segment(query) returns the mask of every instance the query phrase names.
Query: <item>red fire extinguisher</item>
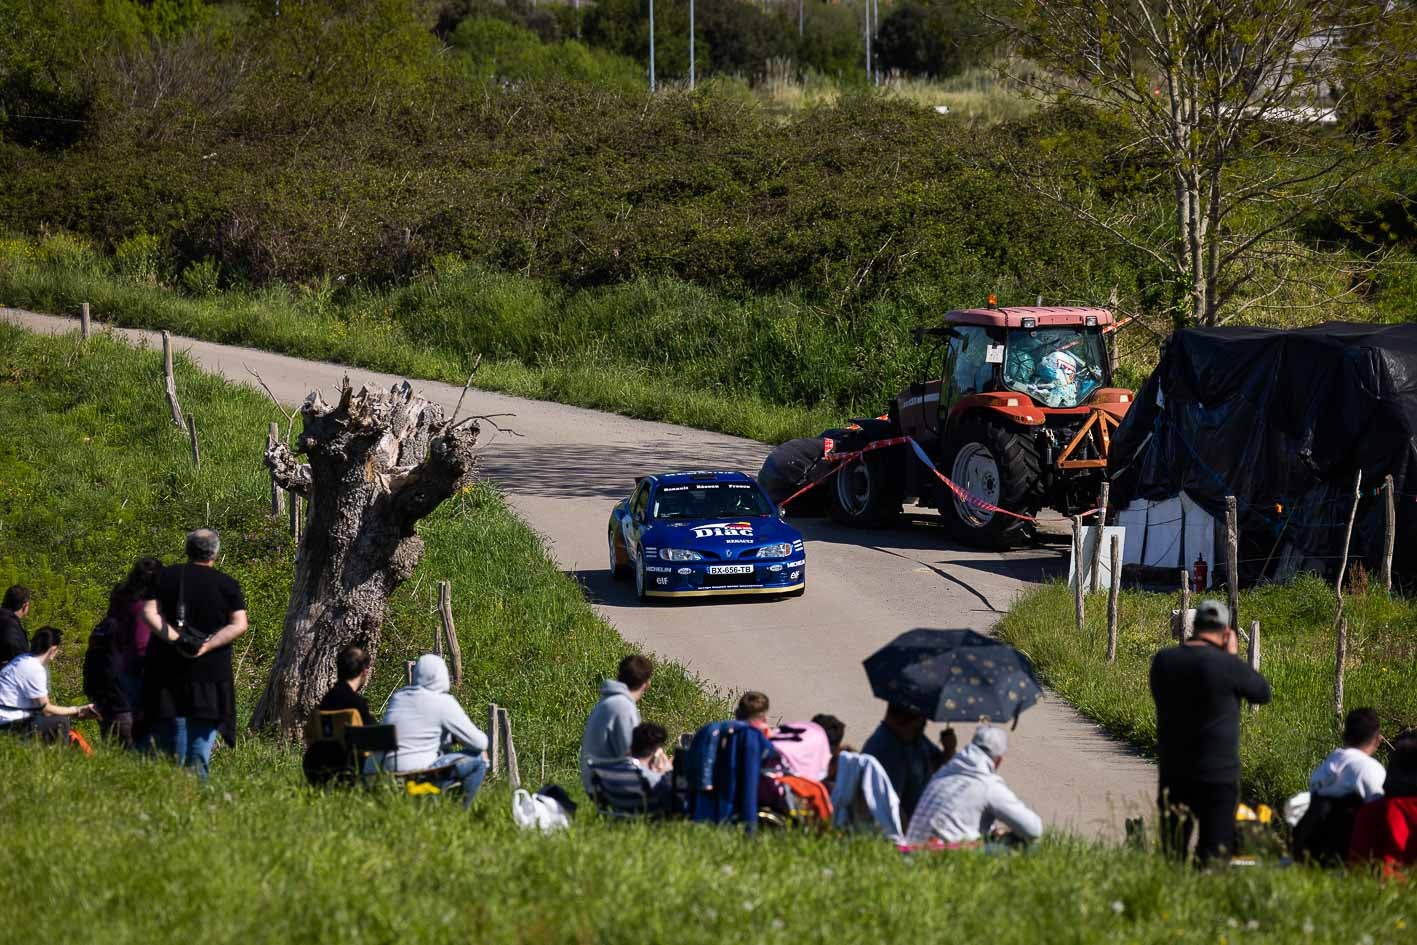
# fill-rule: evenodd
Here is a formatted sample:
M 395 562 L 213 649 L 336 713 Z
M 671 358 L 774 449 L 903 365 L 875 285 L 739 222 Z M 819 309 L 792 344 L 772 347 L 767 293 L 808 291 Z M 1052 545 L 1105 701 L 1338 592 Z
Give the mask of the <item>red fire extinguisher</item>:
M 1207 586 L 1207 582 L 1208 568 L 1202 552 L 1198 557 L 1193 566 L 1193 590 L 1197 593 L 1204 591 Z

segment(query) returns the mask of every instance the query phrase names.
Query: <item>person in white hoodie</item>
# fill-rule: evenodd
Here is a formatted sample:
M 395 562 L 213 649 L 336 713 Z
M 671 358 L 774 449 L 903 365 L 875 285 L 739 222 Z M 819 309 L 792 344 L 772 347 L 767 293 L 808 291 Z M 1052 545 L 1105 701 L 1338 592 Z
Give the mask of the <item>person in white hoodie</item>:
M 643 655 L 633 654 L 623 658 L 619 665 L 616 680 L 605 680 L 600 687 L 600 698 L 590 713 L 584 730 L 579 752 L 579 768 L 583 787 L 588 795 L 594 796 L 590 773 L 591 764 L 611 762 L 626 756 L 630 749 L 634 728 L 640 724 L 638 702 L 649 687 L 654 668 L 651 661 Z
M 1309 790 L 1312 794 L 1333 799 L 1355 794 L 1362 803 L 1383 795 L 1386 772 L 1382 764 L 1373 756 L 1381 743 L 1380 720 L 1377 712 L 1369 707 L 1351 710 L 1346 717 L 1343 738 L 1344 745 L 1330 753 L 1309 777 Z
M 1038 839 L 1042 833 L 1042 820 L 1012 792 L 997 773 L 1007 750 L 1007 734 L 1003 729 L 981 724 L 975 731 L 971 742 L 936 773 L 926 788 L 910 820 L 905 842 L 912 846 L 923 845 L 935 838 L 948 844 L 977 841 L 988 834 L 996 822 L 1003 824 L 1018 838 L 1029 841 Z
M 452 765 L 455 773 L 439 787 L 462 782 L 464 807 L 470 806 L 486 775 L 488 738 L 469 718 L 450 691 L 449 673 L 443 658 L 433 654 L 423 654 L 415 664 L 411 685 L 396 690 L 389 700 L 383 722 L 395 726 L 399 749 L 385 759 L 385 767 L 401 772 Z M 444 749 L 452 742 L 462 743 L 463 750 L 449 752 Z

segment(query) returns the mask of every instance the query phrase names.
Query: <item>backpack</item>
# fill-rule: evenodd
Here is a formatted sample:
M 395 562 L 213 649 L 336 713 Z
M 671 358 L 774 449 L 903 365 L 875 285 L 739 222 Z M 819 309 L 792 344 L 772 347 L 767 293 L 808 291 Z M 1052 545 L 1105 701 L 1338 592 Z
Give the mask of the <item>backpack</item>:
M 83 684 L 86 695 L 106 717 L 113 713 L 133 711 L 119 683 L 119 674 L 122 664 L 120 637 L 123 627 L 122 622 L 112 616 L 106 616 L 94 628 L 90 635 L 83 665 Z

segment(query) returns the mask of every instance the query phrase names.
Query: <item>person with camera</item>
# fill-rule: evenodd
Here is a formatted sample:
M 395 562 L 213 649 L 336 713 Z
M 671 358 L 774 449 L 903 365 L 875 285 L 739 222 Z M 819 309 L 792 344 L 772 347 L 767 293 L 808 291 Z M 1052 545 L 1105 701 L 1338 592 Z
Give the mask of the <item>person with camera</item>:
M 211 751 L 218 734 L 235 743 L 235 697 L 231 643 L 248 630 L 246 603 L 239 582 L 214 567 L 220 548 L 220 538 L 216 531 L 202 527 L 186 535 L 186 563 L 165 568 L 159 578 L 156 598 L 145 603 L 142 617 L 153 630 L 146 660 L 143 696 L 145 715 L 158 748 L 185 767 L 193 768 L 203 782 L 208 776 Z
M 1235 819 L 1240 781 L 1239 730 L 1241 699 L 1257 706 L 1271 701 L 1270 683 L 1238 656 L 1238 641 L 1227 606 L 1218 600 L 1203 600 L 1197 608 L 1192 639 L 1154 654 L 1148 683 L 1156 706 L 1159 773 L 1158 805 L 1161 816 L 1163 848 L 1173 857 L 1185 859 L 1192 830 L 1198 830 L 1196 856 L 1201 865 L 1235 853 Z

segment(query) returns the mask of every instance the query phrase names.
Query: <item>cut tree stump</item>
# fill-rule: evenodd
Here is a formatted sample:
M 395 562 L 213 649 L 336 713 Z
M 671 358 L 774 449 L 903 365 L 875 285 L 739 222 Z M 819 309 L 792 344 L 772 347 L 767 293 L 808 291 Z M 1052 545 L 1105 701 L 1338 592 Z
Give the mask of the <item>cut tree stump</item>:
M 471 482 L 480 427 L 475 417 L 450 425 L 440 405 L 416 397 L 407 381 L 386 391 L 364 387 L 356 393 L 345 378 L 337 404 L 328 405 L 316 391 L 301 406 L 303 426 L 295 447 L 309 462 L 301 462 L 282 441 L 269 446 L 265 460 L 280 487 L 305 500 L 306 510 L 282 641 L 251 723 L 254 729 L 275 728 L 289 735 L 298 732 L 306 714 L 336 681 L 335 657 L 345 645 L 361 645 L 376 655 L 390 594 L 412 575 L 425 550 L 414 526 L 444 501 Z

